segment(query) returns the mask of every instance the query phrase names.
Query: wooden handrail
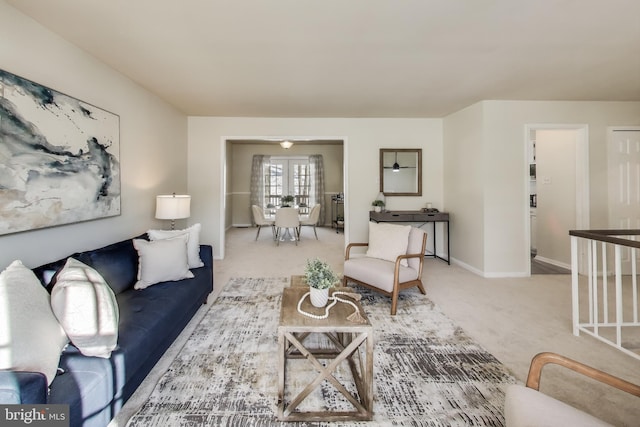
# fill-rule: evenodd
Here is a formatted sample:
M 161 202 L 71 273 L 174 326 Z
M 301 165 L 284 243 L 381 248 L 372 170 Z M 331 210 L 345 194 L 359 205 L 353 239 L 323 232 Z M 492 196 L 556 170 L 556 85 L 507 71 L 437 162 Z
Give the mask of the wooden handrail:
M 636 241 L 612 236 L 640 236 L 640 229 L 619 229 L 615 230 L 613 229 L 609 230 L 603 229 L 605 230 L 570 230 L 568 235 L 599 241 L 630 247 L 640 248 L 640 241 Z
M 596 380 L 608 385 L 636 396 L 640 398 L 640 386 L 629 382 L 564 356 L 549 352 L 544 352 L 538 354 L 532 359 L 527 379 L 526 386 L 535 390 L 539 390 L 542 370 L 545 365 L 550 363 L 559 365 Z

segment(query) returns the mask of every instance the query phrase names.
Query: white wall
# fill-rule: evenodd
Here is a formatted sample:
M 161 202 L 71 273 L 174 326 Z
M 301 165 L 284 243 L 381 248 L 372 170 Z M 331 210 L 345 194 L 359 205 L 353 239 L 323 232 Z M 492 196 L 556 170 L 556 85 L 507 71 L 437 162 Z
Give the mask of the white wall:
M 529 211 L 528 163 L 525 149 L 525 124 L 584 124 L 588 125 L 589 145 L 590 206 L 591 217 L 590 228 L 607 228 L 607 126 L 640 125 L 640 102 L 580 102 L 558 101 L 483 101 L 445 119 L 444 133 L 445 155 L 445 197 L 447 208 L 455 214 L 456 221 L 452 221 L 452 257 L 488 277 L 527 275 L 529 259 L 528 231 Z M 471 154 L 482 161 L 482 170 L 474 169 L 468 160 L 462 164 L 469 166 L 468 175 L 470 180 L 482 180 L 481 188 L 475 185 L 472 197 L 476 200 L 481 191 L 484 218 L 480 227 L 475 216 L 476 203 L 458 200 L 458 196 L 464 195 L 468 181 L 461 181 L 465 173 L 459 159 L 468 159 Z M 475 246 L 478 240 L 483 242 L 483 259 L 476 249 L 468 252 L 458 246 L 462 241 Z
M 444 119 L 444 188 L 444 209 L 450 213 L 450 228 L 451 257 L 471 270 L 481 274 L 484 267 L 484 175 L 485 165 L 483 161 L 484 150 L 483 143 L 483 105 L 478 103 L 449 116 Z
M 570 266 L 571 262 L 570 240 L 568 236 L 569 230 L 576 229 L 576 148 L 578 132 L 574 130 L 537 130 L 536 135 L 537 186 L 537 257 L 557 265 Z
M 91 249 L 142 233 L 151 227 L 161 227 L 167 225 L 154 220 L 155 195 L 160 193 L 183 192 L 187 190 L 185 142 L 188 124 L 184 115 L 120 74 L 49 31 L 5 3 L 0 1 L 0 68 L 120 115 L 121 216 L 63 226 L 0 236 L 0 269 L 19 258 L 30 268 L 62 257 L 77 251 Z
M 190 117 L 188 121 L 189 157 L 189 191 L 192 196 L 192 217 L 203 223 L 203 238 L 214 243 L 216 257 L 222 257 L 225 251 L 220 247 L 224 237 L 224 209 L 222 205 L 225 174 L 223 168 L 226 148 L 224 142 L 226 138 L 240 139 L 252 137 L 265 138 L 294 138 L 344 139 L 345 185 L 345 225 L 346 241 L 366 241 L 368 232 L 368 213 L 379 190 L 379 148 L 423 148 L 423 197 L 387 197 L 387 209 L 420 209 L 428 201 L 441 208 L 443 203 L 442 119 L 391 119 L 307 118 L 256 118 Z

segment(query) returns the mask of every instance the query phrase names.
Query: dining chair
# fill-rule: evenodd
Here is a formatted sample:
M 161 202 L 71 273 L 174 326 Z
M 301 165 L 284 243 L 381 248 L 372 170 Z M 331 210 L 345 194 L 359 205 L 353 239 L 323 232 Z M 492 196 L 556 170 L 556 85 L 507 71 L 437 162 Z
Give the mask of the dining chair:
M 268 219 L 265 217 L 263 209 L 256 205 L 252 205 L 252 209 L 253 217 L 255 223 L 258 228 L 257 233 L 255 238 L 256 242 L 259 236 L 260 231 L 263 226 L 271 226 L 273 236 L 275 236 L 275 221 L 272 219 Z
M 300 226 L 299 235 L 301 232 L 302 226 L 312 226 L 316 239 L 318 239 L 316 228 L 319 218 L 321 208 L 321 204 L 315 204 L 311 209 L 308 215 L 300 216 Z
M 284 240 L 284 235 L 287 234 L 291 235 L 289 232 L 290 228 L 292 231 L 292 239 L 297 244 L 299 240 L 299 231 L 300 223 L 298 215 L 298 210 L 295 208 L 281 208 L 276 211 L 275 220 L 275 225 L 276 235 L 275 233 L 276 244 L 279 245 L 280 240 Z

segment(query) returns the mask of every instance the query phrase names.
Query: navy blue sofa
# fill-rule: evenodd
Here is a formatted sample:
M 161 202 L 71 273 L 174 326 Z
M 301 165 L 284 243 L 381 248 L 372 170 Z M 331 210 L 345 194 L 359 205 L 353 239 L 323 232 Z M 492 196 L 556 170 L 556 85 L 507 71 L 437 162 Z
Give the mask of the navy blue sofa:
M 47 394 L 46 377 L 42 373 L 0 371 L 0 404 L 68 404 L 70 409 L 70 426 L 105 427 L 116 414 L 206 300 L 213 289 L 213 270 L 212 247 L 208 245 L 200 245 L 200 256 L 205 265 L 191 270 L 196 277 L 175 282 L 159 283 L 142 290 L 134 290 L 138 269 L 138 255 L 133 245 L 131 238 L 99 249 L 70 255 L 97 270 L 105 279 L 116 295 L 120 315 L 118 345 L 109 359 L 83 356 L 77 348 L 70 344 L 61 355 L 59 373 L 51 384 Z M 46 287 L 48 277 L 64 265 L 64 259 L 32 269 Z

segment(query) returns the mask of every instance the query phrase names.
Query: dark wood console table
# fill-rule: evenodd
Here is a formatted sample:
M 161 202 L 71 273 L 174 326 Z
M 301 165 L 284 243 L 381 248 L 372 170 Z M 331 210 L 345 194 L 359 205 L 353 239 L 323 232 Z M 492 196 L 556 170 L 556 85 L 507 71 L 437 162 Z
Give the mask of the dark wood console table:
M 380 212 L 370 211 L 370 221 L 381 222 L 405 222 L 422 223 L 420 227 L 428 223 L 433 223 L 433 255 L 424 254 L 427 256 L 432 256 L 447 262 L 450 266 L 450 251 L 449 228 L 449 214 L 442 212 L 405 211 L 382 211 Z M 443 258 L 437 255 L 436 241 L 436 223 L 440 223 L 446 223 L 446 228 L 447 259 Z

